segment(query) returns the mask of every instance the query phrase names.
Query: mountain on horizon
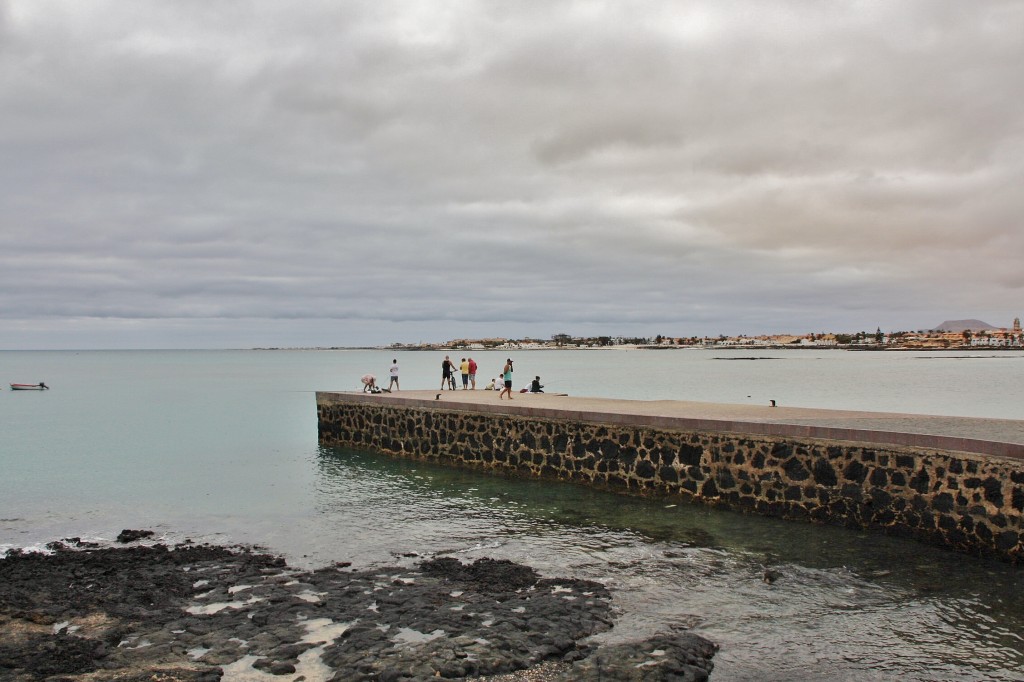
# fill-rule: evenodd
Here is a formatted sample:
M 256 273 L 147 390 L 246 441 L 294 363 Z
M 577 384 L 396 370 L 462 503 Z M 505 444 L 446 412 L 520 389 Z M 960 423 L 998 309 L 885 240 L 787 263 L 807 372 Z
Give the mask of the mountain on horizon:
M 935 331 L 962 332 L 966 330 L 974 331 L 993 330 L 998 328 L 980 320 L 972 319 L 964 320 L 946 320 L 932 330 Z

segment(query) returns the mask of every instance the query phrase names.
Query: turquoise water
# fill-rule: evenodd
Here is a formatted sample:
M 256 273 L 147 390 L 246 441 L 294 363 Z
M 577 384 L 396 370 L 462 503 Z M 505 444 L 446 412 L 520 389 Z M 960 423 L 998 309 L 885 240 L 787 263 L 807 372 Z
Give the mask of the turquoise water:
M 437 388 L 441 353 L 241 351 L 4 352 L 0 353 L 3 382 L 48 382 L 48 392 L 0 392 L 0 547 L 35 546 L 63 536 L 111 539 L 123 528 L 153 528 L 172 541 L 184 538 L 260 544 L 305 567 L 346 560 L 362 566 L 416 561 L 405 554 L 508 558 L 531 564 L 550 576 L 570 574 L 599 580 L 613 586 L 621 612 L 611 639 L 641 635 L 671 624 L 691 626 L 721 644 L 715 680 L 889 680 L 1024 680 L 1024 571 L 887 537 L 764 519 L 668 502 L 625 498 L 568 485 L 508 479 L 317 446 L 314 391 L 358 388 L 358 376 L 372 370 L 383 378 L 392 357 L 399 358 L 405 388 Z M 952 354 L 726 351 L 536 351 L 513 354 L 523 383 L 539 373 L 549 388 L 579 395 L 765 404 L 772 397 L 785 404 L 1021 419 L 1023 355 L 998 353 Z M 486 377 L 509 353 L 475 353 Z M 780 576 L 772 584 L 764 581 L 766 567 Z

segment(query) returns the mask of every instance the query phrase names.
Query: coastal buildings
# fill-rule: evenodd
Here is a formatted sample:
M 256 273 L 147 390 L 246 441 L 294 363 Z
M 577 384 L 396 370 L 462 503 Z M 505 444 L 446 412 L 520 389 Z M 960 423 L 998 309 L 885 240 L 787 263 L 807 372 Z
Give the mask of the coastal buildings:
M 892 350 L 937 350 L 979 348 L 988 349 L 1024 349 L 1024 333 L 1018 316 L 1010 328 L 995 328 L 977 321 L 976 328 L 949 330 L 940 328 L 928 330 L 883 332 L 879 327 L 874 332 L 785 334 L 748 336 L 674 337 L 659 334 L 652 338 L 638 338 L 609 336 L 589 337 L 575 337 L 563 333 L 555 334 L 549 339 L 511 339 L 499 337 L 479 339 L 459 339 L 433 344 L 393 344 L 389 347 L 396 350 L 435 349 L 468 350 L 533 350 L 567 348 L 633 347 L 646 348 L 774 348 L 778 349 L 825 348 Z

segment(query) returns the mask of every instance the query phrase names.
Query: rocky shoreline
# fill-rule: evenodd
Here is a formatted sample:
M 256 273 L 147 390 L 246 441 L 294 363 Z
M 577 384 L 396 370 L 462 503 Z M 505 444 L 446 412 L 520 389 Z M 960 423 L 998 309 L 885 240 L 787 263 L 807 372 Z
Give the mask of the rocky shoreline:
M 163 682 L 207 682 L 262 679 L 295 682 L 366 680 L 399 681 L 448 679 L 537 680 L 707 680 L 717 645 L 689 632 L 670 632 L 648 640 L 611 646 L 587 643 L 586 638 L 613 628 L 611 593 L 598 583 L 570 578 L 542 578 L 533 568 L 503 560 L 481 559 L 467 565 L 449 557 L 426 560 L 414 566 L 356 570 L 343 562 L 311 571 L 293 570 L 283 559 L 248 548 L 183 543 L 172 547 L 146 543 L 149 531 L 124 531 L 118 540 L 126 546 L 100 547 L 72 538 L 48 545 L 51 553 L 12 551 L 0 560 L 0 679 L 16 681 Z

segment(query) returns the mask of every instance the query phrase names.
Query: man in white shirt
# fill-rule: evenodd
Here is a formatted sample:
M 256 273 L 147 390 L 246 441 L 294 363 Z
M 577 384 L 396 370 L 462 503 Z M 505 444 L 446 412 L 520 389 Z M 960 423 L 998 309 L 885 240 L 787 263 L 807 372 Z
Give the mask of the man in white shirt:
M 399 368 L 397 364 L 397 359 L 393 359 L 393 363 L 390 369 L 390 381 L 388 389 L 390 391 L 393 386 L 397 391 L 399 387 L 399 381 L 398 376 Z

